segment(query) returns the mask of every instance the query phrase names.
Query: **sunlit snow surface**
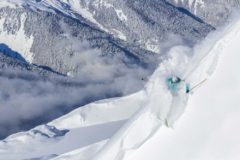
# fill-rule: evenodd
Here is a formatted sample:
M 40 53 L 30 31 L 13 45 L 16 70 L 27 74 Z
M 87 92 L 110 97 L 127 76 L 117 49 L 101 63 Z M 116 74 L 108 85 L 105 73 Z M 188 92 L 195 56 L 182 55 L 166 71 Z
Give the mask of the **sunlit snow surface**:
M 238 97 L 240 96 L 240 81 L 238 73 L 239 64 L 238 63 L 240 57 L 238 53 L 240 37 L 240 19 L 219 32 L 209 36 L 207 40 L 193 49 L 183 46 L 176 46 L 171 49 L 168 54 L 151 77 L 144 90 L 126 97 L 105 100 L 93 103 L 76 110 L 67 115 L 47 124 L 56 127 L 59 131 L 68 130 L 67 134 L 56 137 L 50 135 L 54 134 L 45 127 L 41 126 L 27 132 L 15 134 L 0 142 L 0 159 L 21 159 L 43 157 L 55 157 L 55 159 L 104 160 L 158 160 L 161 158 L 165 160 L 173 160 L 177 159 L 192 160 L 227 160 L 238 160 L 240 144 L 239 131 L 238 125 L 240 121 L 239 115 L 240 113 Z M 219 55 L 221 55 L 219 67 L 212 78 L 204 84 L 190 97 L 190 101 L 187 109 L 183 117 L 179 121 L 178 119 L 186 109 L 188 96 L 185 91 L 185 85 L 189 84 L 191 87 L 209 77 L 216 68 Z M 166 85 L 167 76 L 175 75 L 185 79 L 187 81 L 181 83 L 177 93 L 172 93 Z M 123 120 L 127 119 L 132 117 L 125 125 Z M 169 128 L 165 127 L 167 121 Z M 173 123 L 178 120 L 176 124 Z
M 240 63 L 239 65 L 240 56 L 239 52 L 240 48 L 239 44 L 240 40 L 240 21 L 230 28 L 230 32 L 226 34 L 224 38 L 220 40 L 218 44 L 221 42 L 230 43 L 226 46 L 217 46 L 221 48 L 223 54 L 220 59 L 219 65 L 212 78 L 199 88 L 199 89 L 190 100 L 188 107 L 183 117 L 177 122 L 177 126 L 173 129 L 169 129 L 165 127 L 159 130 L 156 135 L 140 148 L 133 157 L 129 158 L 129 160 L 145 160 L 149 159 L 154 160 L 164 159 L 165 160 L 214 160 L 240 160 L 240 154 L 239 150 L 240 146 L 240 130 L 239 126 L 240 122 L 240 103 L 239 99 L 240 95 L 240 77 L 239 73 Z

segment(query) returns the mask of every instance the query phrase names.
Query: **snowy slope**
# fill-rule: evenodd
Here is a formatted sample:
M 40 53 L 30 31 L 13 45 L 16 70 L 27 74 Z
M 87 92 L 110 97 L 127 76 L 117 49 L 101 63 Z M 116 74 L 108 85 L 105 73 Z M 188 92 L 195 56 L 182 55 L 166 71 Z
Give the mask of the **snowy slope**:
M 101 160 L 106 159 L 119 160 L 124 159 L 130 155 L 150 138 L 151 138 L 161 125 L 165 125 L 166 121 L 168 121 L 169 125 L 173 125 L 173 124 L 179 117 L 184 110 L 188 97 L 186 93 L 185 83 L 183 81 L 179 87 L 179 91 L 173 93 L 169 89 L 166 84 L 166 79 L 174 72 L 178 73 L 180 78 L 182 76 L 181 73 L 185 73 L 180 69 L 184 69 L 187 61 L 183 61 L 186 55 L 176 52 L 172 52 L 173 53 L 169 58 L 162 62 L 162 63 L 152 76 L 148 83 L 146 87 L 146 93 L 148 98 L 142 105 L 143 107 L 116 133 L 97 155 L 92 158 L 94 160 Z M 179 71 L 176 69 L 179 67 Z
M 126 97 L 120 98 L 116 98 L 95 102 L 80 108 L 62 117 L 51 122 L 47 125 L 40 126 L 33 129 L 28 132 L 24 132 L 13 135 L 4 140 L 0 142 L 0 156 L 6 159 L 28 158 L 39 157 L 47 155 L 57 155 L 74 150 L 75 149 L 90 145 L 91 143 L 95 143 L 102 140 L 110 138 L 124 123 L 131 115 L 135 113 L 137 109 L 141 106 L 142 101 L 146 99 L 145 93 L 141 91 L 134 94 Z M 54 129 L 51 128 L 54 126 Z
M 170 50 L 170 58 L 163 61 L 161 67 L 154 73 L 147 86 L 146 92 L 147 90 L 148 99 L 143 108 L 126 123 L 123 128 L 121 128 L 115 136 L 109 140 L 109 141 L 92 160 L 101 160 L 108 159 L 117 160 L 128 159 L 133 154 L 155 134 L 161 130 L 161 126 L 167 126 L 172 127 L 183 113 L 187 104 L 188 97 L 185 86 L 186 86 L 185 82 L 190 83 L 191 88 L 195 81 L 195 80 L 199 82 L 209 77 L 214 71 L 217 65 L 218 57 L 221 52 L 223 47 L 227 46 L 232 38 L 240 28 L 239 24 L 231 26 L 228 26 L 220 35 L 220 40 L 215 41 L 213 44 L 209 44 L 204 49 L 200 50 L 198 45 L 195 49 L 198 53 L 195 53 L 190 61 L 184 61 L 184 57 L 187 53 L 181 55 L 181 49 L 177 50 Z M 179 77 L 184 78 L 186 81 L 179 84 L 180 86 L 173 94 L 170 89 L 166 87 L 166 79 L 173 73 Z
M 195 66 L 190 63 L 193 68 L 189 69 L 195 73 L 191 76 L 196 77 L 196 72 L 203 78 L 205 78 L 212 74 L 216 65 L 217 57 L 221 54 L 227 57 L 217 70 L 218 71 L 211 81 L 199 92 L 190 100 L 189 108 L 191 107 L 184 118 L 178 122 L 177 130 L 173 130 L 165 127 L 158 129 L 160 125 L 164 123 L 156 118 L 156 110 L 152 112 L 147 109 L 155 109 L 156 104 L 162 106 L 161 111 L 169 105 L 166 102 L 171 99 L 158 93 L 154 100 L 155 106 L 152 108 L 151 103 L 146 103 L 144 109 L 137 114 L 107 143 L 93 159 L 120 159 L 142 160 L 151 159 L 159 159 L 160 156 L 166 159 L 176 159 L 177 157 L 181 159 L 229 159 L 238 159 L 239 137 L 238 139 L 239 130 L 235 128 L 239 121 L 238 114 L 234 113 L 235 109 L 239 113 L 235 105 L 238 104 L 237 98 L 239 95 L 239 77 L 232 70 L 238 68 L 237 60 L 239 57 L 236 52 L 239 47 L 237 45 L 240 38 L 239 27 L 240 29 L 240 19 L 237 22 L 230 25 L 220 32 L 210 36 L 208 40 L 200 45 L 205 49 L 199 50 L 198 56 L 194 57 L 193 60 L 198 60 L 199 66 Z M 232 79 L 236 79 L 236 87 L 230 88 L 224 86 L 220 92 L 215 88 L 221 88 L 222 84 L 227 84 L 231 83 Z M 236 130 L 232 138 L 228 138 L 225 134 L 230 132 L 229 127 Z M 69 159 L 77 155 L 67 154 L 59 157 L 59 159 Z M 223 95 L 226 90 L 230 95 L 231 99 Z M 193 142 L 197 142 L 198 147 L 192 149 Z M 153 88 L 161 92 L 162 90 L 155 85 Z M 229 111 L 227 107 L 230 103 L 232 106 Z M 189 133 L 188 126 L 194 129 Z M 76 156 L 83 158 L 82 153 L 80 153 Z M 157 79 L 155 76 L 157 72 L 151 77 L 155 80 Z M 169 115 L 174 115 L 179 112 L 173 112 Z M 206 118 L 198 113 L 205 114 Z M 230 120 L 232 115 L 235 120 Z M 212 96 L 206 97 L 207 93 Z M 168 100 L 163 103 L 162 99 Z M 150 100 L 154 93 L 151 93 Z M 224 145 L 230 142 L 227 147 Z M 226 76 L 226 72 L 231 73 Z M 216 97 L 221 97 L 221 101 Z M 161 103 L 157 102 L 159 98 Z M 177 154 L 168 154 L 173 152 Z M 228 125 L 232 122 L 235 124 Z M 195 49 L 199 49 L 199 45 Z M 178 106 L 174 103 L 174 107 Z M 163 114 L 159 116 L 163 118 Z M 215 134 L 217 138 L 213 138 Z M 224 150 L 223 154 L 219 154 Z M 218 106 L 221 106 L 220 111 Z M 198 72 L 200 69 L 202 73 Z M 183 98 L 178 96 L 179 99 Z M 202 138 L 201 133 L 204 135 Z M 232 54 L 226 54 L 230 52 Z M 200 126 L 202 130 L 198 128 Z M 213 144 L 217 142 L 217 145 Z
M 154 160 L 161 158 L 165 160 L 174 160 L 178 159 L 195 160 L 239 160 L 240 158 L 239 150 L 240 146 L 240 140 L 239 136 L 240 132 L 239 126 L 240 120 L 239 116 L 240 114 L 240 101 L 239 103 L 240 89 L 239 62 L 240 56 L 238 51 L 240 50 L 239 44 L 240 38 L 240 20 L 234 24 L 235 25 L 230 27 L 227 34 L 217 44 L 219 54 L 222 54 L 218 67 L 212 78 L 199 88 L 189 102 L 188 108 L 185 114 L 178 122 L 176 128 L 170 129 L 165 127 L 158 131 L 156 135 L 151 139 L 136 152 L 133 157 L 132 157 L 127 160 L 145 160 L 149 159 Z

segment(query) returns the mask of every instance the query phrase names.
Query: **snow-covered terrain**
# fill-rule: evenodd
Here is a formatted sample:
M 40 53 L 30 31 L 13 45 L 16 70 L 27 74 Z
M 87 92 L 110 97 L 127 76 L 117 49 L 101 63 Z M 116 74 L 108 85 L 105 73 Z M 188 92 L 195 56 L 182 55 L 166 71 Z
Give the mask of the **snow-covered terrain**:
M 76 110 L 46 125 L 40 126 L 33 129 L 28 132 L 24 132 L 13 135 L 0 142 L 0 150 L 1 158 L 8 159 L 18 159 L 44 157 L 57 159 L 104 160 L 108 159 L 115 160 L 135 160 L 158 159 L 162 157 L 167 160 L 179 158 L 184 159 L 226 159 L 237 160 L 239 157 L 238 151 L 239 145 L 239 129 L 237 128 L 239 111 L 238 107 L 239 87 L 239 77 L 237 74 L 238 62 L 239 56 L 237 52 L 239 49 L 238 43 L 240 39 L 240 20 L 238 19 L 221 30 L 209 35 L 207 39 L 192 49 L 185 46 L 176 46 L 170 49 L 167 55 L 158 68 L 151 77 L 143 90 L 139 92 L 126 97 L 109 99 L 90 104 Z M 172 76 L 180 77 L 185 80 L 180 82 L 173 87 L 168 85 L 167 79 Z M 188 105 L 187 104 L 188 98 L 187 87 L 193 88 L 198 83 L 202 84 L 199 90 L 194 89 Z M 201 83 L 211 75 L 217 67 L 217 71 L 209 81 Z M 188 108 L 183 118 L 177 121 L 184 112 L 187 105 Z M 221 63 L 217 66 L 219 57 Z M 133 117 L 125 123 L 129 117 Z
M 141 0 L 137 1 L 127 0 L 91 0 L 5 0 L 0 3 L 0 137 L 8 137 L 0 141 L 0 160 L 141 160 L 156 160 L 160 159 L 169 160 L 181 159 L 188 160 L 240 160 L 239 152 L 240 144 L 238 124 L 240 123 L 239 115 L 240 77 L 238 73 L 239 64 L 240 18 L 232 19 L 232 22 L 212 33 L 202 40 L 214 28 L 192 14 L 201 15 L 209 12 L 208 8 L 212 4 L 206 0 L 173 0 L 177 6 L 184 7 L 190 10 L 193 14 L 182 8 L 178 8 L 163 0 Z M 227 10 L 222 19 L 204 16 L 212 25 L 225 20 L 229 14 Z M 98 99 L 116 96 L 123 95 L 125 96 L 96 101 Z M 239 4 L 237 0 L 233 4 Z M 69 113 L 74 108 L 78 108 Z
M 227 33 L 223 38 L 219 40 L 215 47 L 218 47 L 218 52 L 221 56 L 217 69 L 211 79 L 199 88 L 190 99 L 188 106 L 188 108 L 181 119 L 177 123 L 176 127 L 171 129 L 164 127 L 158 131 L 156 135 L 152 138 L 138 150 L 133 154 L 135 155 L 127 160 L 145 160 L 149 159 L 154 160 L 161 158 L 165 160 L 174 160 L 178 159 L 193 160 L 240 160 L 240 155 L 239 151 L 240 145 L 240 140 L 239 136 L 240 132 L 239 126 L 240 120 L 240 104 L 239 100 L 240 92 L 240 77 L 238 73 L 240 56 L 239 54 L 240 46 L 239 48 L 240 34 L 240 19 L 234 25 L 230 27 Z

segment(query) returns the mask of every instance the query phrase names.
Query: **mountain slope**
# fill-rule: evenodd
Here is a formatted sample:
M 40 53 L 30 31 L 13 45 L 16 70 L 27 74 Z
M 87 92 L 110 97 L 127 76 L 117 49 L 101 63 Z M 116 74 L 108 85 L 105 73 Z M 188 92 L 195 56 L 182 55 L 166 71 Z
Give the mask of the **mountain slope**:
M 69 54 L 79 54 L 75 45 L 85 40 L 89 42 L 89 48 L 100 48 L 103 55 L 117 55 L 129 63 L 133 62 L 130 60 L 141 62 L 147 62 L 150 53 L 138 49 L 134 51 L 135 46 L 139 46 L 152 51 L 155 48 L 159 48 L 158 44 L 169 34 L 179 34 L 186 39 L 194 42 L 203 37 L 212 30 L 211 26 L 197 21 L 193 18 L 179 11 L 175 8 L 162 1 L 140 1 L 137 3 L 130 1 L 109 1 L 105 0 L 102 7 L 96 7 L 102 3 L 93 1 L 89 4 L 83 1 L 32 1 L 25 1 L 16 0 L 8 2 L 20 4 L 17 8 L 4 8 L 1 12 L 3 31 L 10 33 L 21 34 L 16 37 L 23 38 L 25 32 L 26 47 L 15 51 L 19 52 L 23 51 L 23 57 L 29 61 L 41 65 L 48 66 L 61 73 L 66 73 L 76 66 L 63 59 L 69 58 Z M 121 33 L 127 37 L 126 41 L 130 42 L 130 46 L 113 39 L 111 36 L 112 32 Z M 125 22 L 120 19 L 116 12 L 118 11 L 130 19 Z M 88 13 L 95 16 L 91 19 L 87 17 Z M 7 41 L 6 42 L 10 47 L 17 46 L 10 43 Z M 62 43 L 64 43 L 65 48 L 61 48 Z M 114 6 L 121 6 L 121 8 L 114 8 Z M 15 22 L 11 22 L 10 19 L 15 19 Z M 49 56 L 49 60 L 46 59 L 45 56 Z M 53 14 L 57 12 L 63 14 Z M 177 29 L 174 23 L 178 25 Z M 99 27 L 99 24 L 105 27 Z M 55 58 L 54 62 L 51 57 Z M 8 34 L 4 38 L 5 41 Z M 106 31 L 105 33 L 100 30 Z M 33 11 L 37 9 L 39 11 Z M 127 9 L 125 12 L 123 9 Z M 112 15 L 114 17 L 108 17 Z
M 159 157 L 165 160 L 177 160 L 175 159 L 196 160 L 236 160 L 240 159 L 239 148 L 240 141 L 239 137 L 240 129 L 237 127 L 240 121 L 239 114 L 240 114 L 239 103 L 240 77 L 238 73 L 239 63 L 238 61 L 240 57 L 238 52 L 239 48 L 240 32 L 240 19 L 238 22 L 233 25 L 222 40 L 220 40 L 218 53 L 222 54 L 216 71 L 212 77 L 203 85 L 198 89 L 189 102 L 188 108 L 182 118 L 177 122 L 177 126 L 171 129 L 165 127 L 159 130 L 158 133 L 139 149 L 129 160 L 145 160 L 149 159 L 154 160 L 158 160 Z

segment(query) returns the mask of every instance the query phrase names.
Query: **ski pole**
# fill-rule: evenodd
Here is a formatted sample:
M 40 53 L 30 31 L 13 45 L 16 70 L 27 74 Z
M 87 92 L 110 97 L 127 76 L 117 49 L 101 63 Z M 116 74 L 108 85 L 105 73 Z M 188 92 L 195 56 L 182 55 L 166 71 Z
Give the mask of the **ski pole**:
M 205 79 L 196 85 L 191 89 L 190 90 L 189 92 L 191 92 L 198 87 L 207 81 L 207 79 Z

